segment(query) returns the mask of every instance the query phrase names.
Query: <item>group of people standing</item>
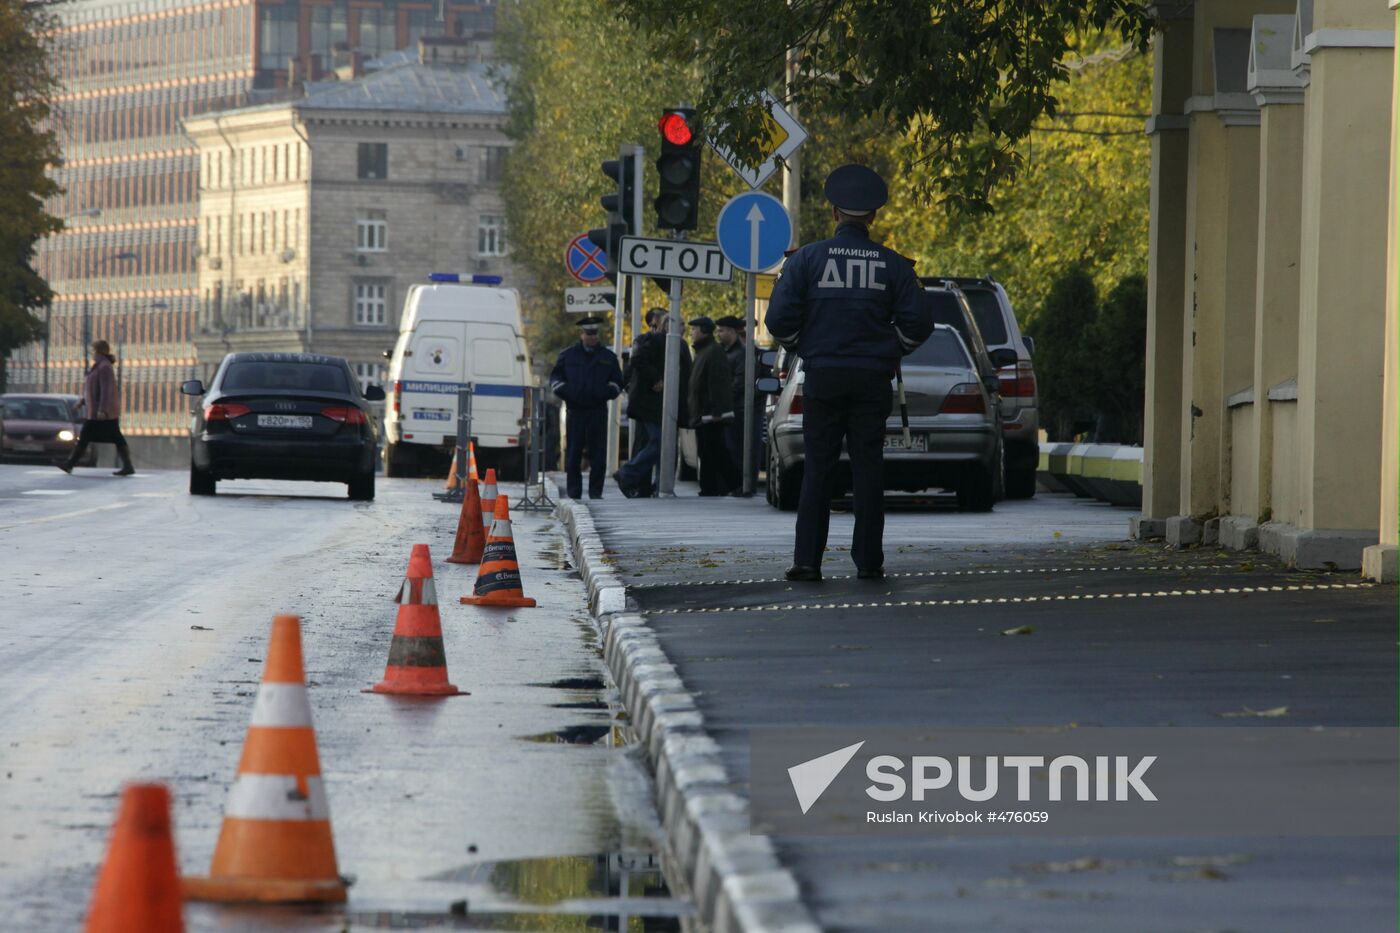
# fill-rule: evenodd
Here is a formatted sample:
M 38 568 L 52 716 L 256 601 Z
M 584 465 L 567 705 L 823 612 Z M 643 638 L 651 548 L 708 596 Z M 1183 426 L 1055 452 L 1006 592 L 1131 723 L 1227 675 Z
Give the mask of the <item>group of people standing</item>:
M 659 307 L 646 312 L 647 329 L 636 340 L 624 374 L 613 351 L 601 345 L 597 334 L 604 319 L 590 316 L 579 320 L 580 342 L 560 353 L 550 379 L 554 393 L 567 403 L 566 495 L 579 499 L 583 493 L 582 460 L 586 450 L 590 461 L 589 498 L 602 498 L 606 473 L 606 405 L 626 388 L 628 417 L 636 425 L 631 457 L 612 475 L 620 490 L 628 498 L 654 495 L 661 451 L 668 314 Z M 745 338 L 744 320 L 732 315 L 713 320 L 703 316 L 689 320 L 690 345 L 681 344 L 677 425 L 695 429 L 701 496 L 743 495 L 743 457 L 745 353 L 756 352 Z M 753 424 L 755 452 L 761 442 L 762 396 L 756 396 Z M 757 475 L 757 454 L 752 474 Z

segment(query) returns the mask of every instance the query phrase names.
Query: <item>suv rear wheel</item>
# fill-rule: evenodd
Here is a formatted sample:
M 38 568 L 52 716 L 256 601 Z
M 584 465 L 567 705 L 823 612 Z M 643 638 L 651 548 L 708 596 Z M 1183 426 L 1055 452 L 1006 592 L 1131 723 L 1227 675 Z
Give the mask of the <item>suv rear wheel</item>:
M 803 466 L 797 465 L 786 468 L 782 467 L 775 453 L 771 459 L 769 473 L 769 484 L 772 488 L 771 498 L 774 505 L 781 511 L 794 511 L 798 508 L 803 477 Z
M 375 474 L 371 472 L 357 477 L 348 483 L 348 498 L 357 501 L 372 501 L 375 496 Z
M 216 494 L 217 481 L 212 474 L 207 471 L 199 469 L 191 462 L 189 477 L 189 491 L 191 495 L 212 496 Z
M 983 512 L 991 511 L 995 502 L 996 484 L 993 474 L 996 467 L 990 467 L 979 464 L 970 464 L 957 488 L 957 503 L 960 511 Z

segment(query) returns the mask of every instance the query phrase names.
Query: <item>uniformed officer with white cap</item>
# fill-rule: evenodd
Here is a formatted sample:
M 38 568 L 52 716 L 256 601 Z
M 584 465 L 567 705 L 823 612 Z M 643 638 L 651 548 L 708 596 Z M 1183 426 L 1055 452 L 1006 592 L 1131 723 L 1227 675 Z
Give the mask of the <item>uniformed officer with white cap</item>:
M 828 534 L 830 499 L 844 440 L 850 459 L 855 518 L 851 553 L 860 579 L 883 579 L 883 448 L 886 422 L 892 407 L 891 382 L 900 359 L 928 339 L 934 325 L 909 259 L 872 241 L 868 229 L 889 197 L 886 184 L 872 168 L 851 164 L 831 172 L 824 187 L 837 225 L 834 237 L 802 247 L 789 256 L 771 298 L 765 321 L 767 329 L 784 347 L 803 358 L 803 404 L 804 473 L 796 525 L 793 566 L 785 573 L 790 581 L 818 581 Z

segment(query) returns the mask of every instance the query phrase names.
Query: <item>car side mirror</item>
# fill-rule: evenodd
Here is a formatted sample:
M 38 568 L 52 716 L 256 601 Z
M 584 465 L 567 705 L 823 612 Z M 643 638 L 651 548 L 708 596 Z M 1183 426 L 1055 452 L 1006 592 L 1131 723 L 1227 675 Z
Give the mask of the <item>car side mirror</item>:
M 201 396 L 206 393 L 203 384 L 200 380 L 187 380 L 181 386 L 181 393 L 190 396 Z
M 1035 349 L 1035 342 L 1032 337 L 1023 335 L 1022 339 L 1028 353 L 1034 355 Z
M 755 382 L 755 387 L 756 391 L 762 394 L 773 395 L 781 393 L 782 389 L 782 384 L 779 379 L 772 377 L 759 378 Z
M 771 368 L 775 365 L 777 358 L 777 351 L 768 350 L 759 355 L 758 360 L 761 365 Z
M 1015 350 L 1010 348 L 998 348 L 993 350 L 989 351 L 989 357 L 991 361 L 996 367 L 1000 368 L 1017 365 L 1018 360 L 1018 356 Z
M 368 401 L 375 402 L 385 400 L 386 396 L 385 392 L 382 386 L 377 384 L 370 384 L 364 390 L 363 397 Z

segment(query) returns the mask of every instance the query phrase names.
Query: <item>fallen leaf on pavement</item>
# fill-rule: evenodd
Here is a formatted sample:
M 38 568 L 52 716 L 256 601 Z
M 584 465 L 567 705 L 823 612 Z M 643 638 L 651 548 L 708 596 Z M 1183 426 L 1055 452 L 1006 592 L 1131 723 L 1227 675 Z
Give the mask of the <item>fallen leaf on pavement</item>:
M 1023 625 L 1004 630 L 1000 633 L 1003 635 L 1028 635 L 1034 632 L 1033 626 L 1029 625 Z
M 1251 717 L 1274 718 L 1288 715 L 1288 706 L 1280 706 L 1262 710 L 1255 710 L 1248 707 L 1242 707 L 1241 711 L 1235 711 L 1220 713 L 1220 716 L 1229 718 L 1234 717 Z

